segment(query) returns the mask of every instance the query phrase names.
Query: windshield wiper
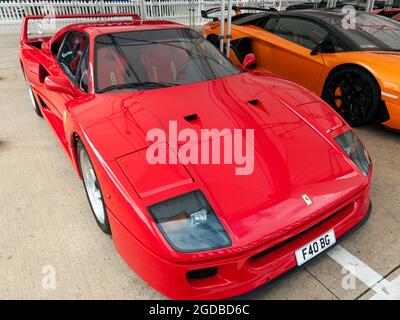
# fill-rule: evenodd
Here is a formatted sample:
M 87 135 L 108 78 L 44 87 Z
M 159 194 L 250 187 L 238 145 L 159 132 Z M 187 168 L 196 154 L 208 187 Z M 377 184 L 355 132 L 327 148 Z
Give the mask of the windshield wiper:
M 174 86 L 178 86 L 179 84 L 167 82 L 159 82 L 146 81 L 142 82 L 128 83 L 112 85 L 104 88 L 97 91 L 97 93 L 102 93 L 113 90 L 117 90 L 129 88 L 137 88 L 152 87 L 157 86 L 161 88 Z

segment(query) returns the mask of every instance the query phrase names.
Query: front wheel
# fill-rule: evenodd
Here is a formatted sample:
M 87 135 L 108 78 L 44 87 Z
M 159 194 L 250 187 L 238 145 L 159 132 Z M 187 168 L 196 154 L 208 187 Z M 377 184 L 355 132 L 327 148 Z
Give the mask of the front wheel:
M 333 73 L 326 82 L 323 94 L 323 99 L 340 114 L 350 125 L 355 126 L 365 125 L 370 123 L 375 119 L 380 103 L 380 89 L 374 78 L 367 71 L 354 67 L 346 67 Z
M 103 197 L 101 189 L 94 169 L 90 158 L 88 153 L 80 139 L 77 143 L 77 151 L 80 169 L 83 178 L 83 182 L 86 194 L 90 204 L 93 214 L 98 225 L 103 232 L 109 235 L 111 234 L 111 231 L 107 215 Z
M 31 100 L 31 102 L 35 112 L 39 117 L 43 117 L 42 113 L 34 95 L 32 88 L 28 80 L 26 78 L 26 83 L 28 90 L 29 95 Z

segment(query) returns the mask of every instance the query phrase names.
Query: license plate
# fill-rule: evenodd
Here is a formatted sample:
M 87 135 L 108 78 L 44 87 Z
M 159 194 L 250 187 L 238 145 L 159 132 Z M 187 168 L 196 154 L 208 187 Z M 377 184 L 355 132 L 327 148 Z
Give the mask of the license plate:
M 295 252 L 297 262 L 298 266 L 300 266 L 313 258 L 330 247 L 336 243 L 336 239 L 335 234 L 333 229 L 317 238 Z

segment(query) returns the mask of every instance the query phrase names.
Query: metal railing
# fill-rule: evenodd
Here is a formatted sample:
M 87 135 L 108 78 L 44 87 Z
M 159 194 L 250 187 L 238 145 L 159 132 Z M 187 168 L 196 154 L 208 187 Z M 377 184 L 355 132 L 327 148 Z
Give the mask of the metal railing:
M 180 23 L 190 25 L 200 25 L 206 22 L 201 16 L 201 10 L 205 10 L 220 5 L 220 1 L 212 0 L 175 0 L 171 1 L 163 0 L 117 0 L 113 1 L 103 0 L 53 0 L 0 0 L 0 24 L 13 24 L 20 23 L 25 15 L 44 15 L 67 14 L 84 14 L 107 13 L 138 13 L 144 20 L 151 19 L 160 19 L 171 20 Z M 233 0 L 233 5 L 260 6 L 264 7 L 269 6 L 279 9 L 290 1 L 294 0 Z

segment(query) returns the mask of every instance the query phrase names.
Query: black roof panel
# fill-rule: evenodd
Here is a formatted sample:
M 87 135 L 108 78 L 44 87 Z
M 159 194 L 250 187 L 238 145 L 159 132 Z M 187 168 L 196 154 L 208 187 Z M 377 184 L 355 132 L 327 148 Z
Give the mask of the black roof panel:
M 258 13 L 252 14 L 248 14 L 248 13 L 234 17 L 232 23 L 236 25 L 242 25 L 247 24 L 267 16 L 283 16 L 302 17 L 315 19 L 317 20 L 325 18 L 334 17 L 343 17 L 348 13 L 343 13 L 341 9 L 307 9 L 305 10 L 294 10 L 277 12 L 275 11 Z M 367 13 L 364 11 L 356 11 L 356 14 L 363 13 Z

